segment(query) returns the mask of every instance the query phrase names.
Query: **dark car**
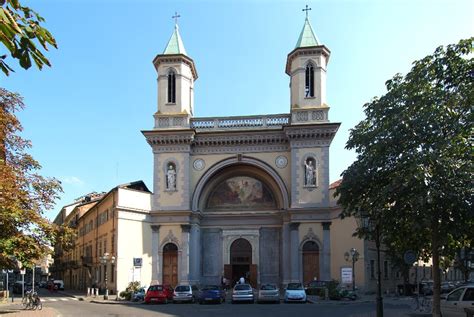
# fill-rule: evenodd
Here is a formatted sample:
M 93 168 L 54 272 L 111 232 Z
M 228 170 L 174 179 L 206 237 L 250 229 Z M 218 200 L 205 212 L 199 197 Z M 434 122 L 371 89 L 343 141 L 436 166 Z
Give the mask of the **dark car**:
M 318 280 L 314 280 L 309 282 L 305 285 L 305 290 L 307 295 L 316 295 L 322 297 L 326 296 L 325 295 L 325 289 L 329 289 L 331 283 L 335 283 L 332 281 Z
M 221 303 L 225 302 L 225 297 L 226 295 L 224 290 L 220 287 L 216 285 L 205 285 L 200 289 L 198 299 L 199 303 L 202 304 L 210 302 L 214 302 Z
M 149 304 L 150 303 L 167 303 L 173 299 L 173 288 L 169 285 L 153 285 L 148 288 L 148 289 L 145 296 L 145 303 Z

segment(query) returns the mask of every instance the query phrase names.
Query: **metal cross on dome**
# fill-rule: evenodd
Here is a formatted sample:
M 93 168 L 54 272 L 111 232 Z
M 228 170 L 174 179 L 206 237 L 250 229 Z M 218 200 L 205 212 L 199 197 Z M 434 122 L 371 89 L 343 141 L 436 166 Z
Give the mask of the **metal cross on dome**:
M 308 18 L 308 11 L 313 10 L 310 8 L 309 7 L 307 4 L 305 9 L 303 9 L 301 10 L 306 12 L 306 18 Z
M 175 23 L 177 26 L 178 22 L 178 18 L 181 17 L 176 11 L 174 16 L 171 17 L 174 19 L 175 19 Z

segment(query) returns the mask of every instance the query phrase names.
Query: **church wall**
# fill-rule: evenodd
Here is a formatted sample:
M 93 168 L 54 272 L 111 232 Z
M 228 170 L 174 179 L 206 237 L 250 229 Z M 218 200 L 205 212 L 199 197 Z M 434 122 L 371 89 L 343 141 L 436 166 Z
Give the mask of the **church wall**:
M 291 206 L 296 208 L 303 207 L 326 207 L 329 203 L 329 193 L 328 189 L 329 183 L 329 147 L 320 147 L 318 148 L 296 148 L 292 149 L 292 157 L 291 164 L 293 171 L 292 188 L 291 186 L 292 196 Z M 310 155 L 316 159 L 317 171 L 317 185 L 315 188 L 305 187 L 305 161 Z
M 352 218 L 338 219 L 333 219 L 331 226 L 331 270 L 332 278 L 341 281 L 341 267 L 352 267 L 352 261 L 346 261 L 344 257 L 344 253 L 349 251 L 353 247 L 357 249 L 360 255 L 358 260 L 355 264 L 355 276 L 356 284 L 359 288 L 363 288 L 365 281 L 364 249 L 364 241 L 352 236 L 357 227 L 356 219 Z
M 278 285 L 280 281 L 280 228 L 261 228 L 260 231 L 259 241 L 260 261 L 258 270 L 260 275 L 259 278 L 260 284 L 267 283 L 272 283 Z
M 323 235 L 323 228 L 321 223 L 300 223 L 299 230 L 299 236 L 300 246 L 301 244 L 305 240 L 305 236 L 309 233 L 310 227 L 312 231 L 316 236 L 318 240 L 317 242 L 319 246 L 320 250 L 321 253 L 322 251 Z
M 189 210 L 190 206 L 189 197 L 189 187 L 188 183 L 189 173 L 189 153 L 177 152 L 179 153 L 154 153 L 154 181 L 153 210 Z M 176 182 L 177 190 L 166 190 L 166 174 L 167 164 L 170 162 L 174 163 L 176 167 Z

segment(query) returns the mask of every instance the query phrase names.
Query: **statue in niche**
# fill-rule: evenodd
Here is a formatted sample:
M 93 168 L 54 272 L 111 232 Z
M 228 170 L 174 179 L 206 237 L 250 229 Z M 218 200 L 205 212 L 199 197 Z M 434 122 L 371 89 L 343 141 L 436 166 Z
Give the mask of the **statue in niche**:
M 315 160 L 312 158 L 308 158 L 305 162 L 305 186 L 310 187 L 316 187 L 316 167 Z
M 166 173 L 166 184 L 167 190 L 176 190 L 176 172 L 175 168 L 173 164 L 169 164 L 168 169 Z

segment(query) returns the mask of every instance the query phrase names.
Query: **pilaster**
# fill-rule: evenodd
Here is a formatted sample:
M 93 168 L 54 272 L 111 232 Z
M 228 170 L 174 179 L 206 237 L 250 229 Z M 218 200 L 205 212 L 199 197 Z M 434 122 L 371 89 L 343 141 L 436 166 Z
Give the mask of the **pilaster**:
M 161 276 L 159 258 L 159 231 L 160 225 L 151 225 L 152 233 L 152 280 L 160 280 Z
M 331 222 L 324 222 L 322 223 L 323 229 L 323 237 L 322 260 L 322 266 L 321 279 L 324 280 L 330 280 L 331 278 L 331 251 L 330 228 Z
M 299 227 L 300 223 L 296 222 L 294 222 L 289 224 L 290 230 L 290 237 L 291 243 L 290 241 L 291 262 L 290 260 L 291 266 L 291 273 L 290 277 L 292 282 L 298 282 L 299 280 L 300 272 L 299 257 Z

